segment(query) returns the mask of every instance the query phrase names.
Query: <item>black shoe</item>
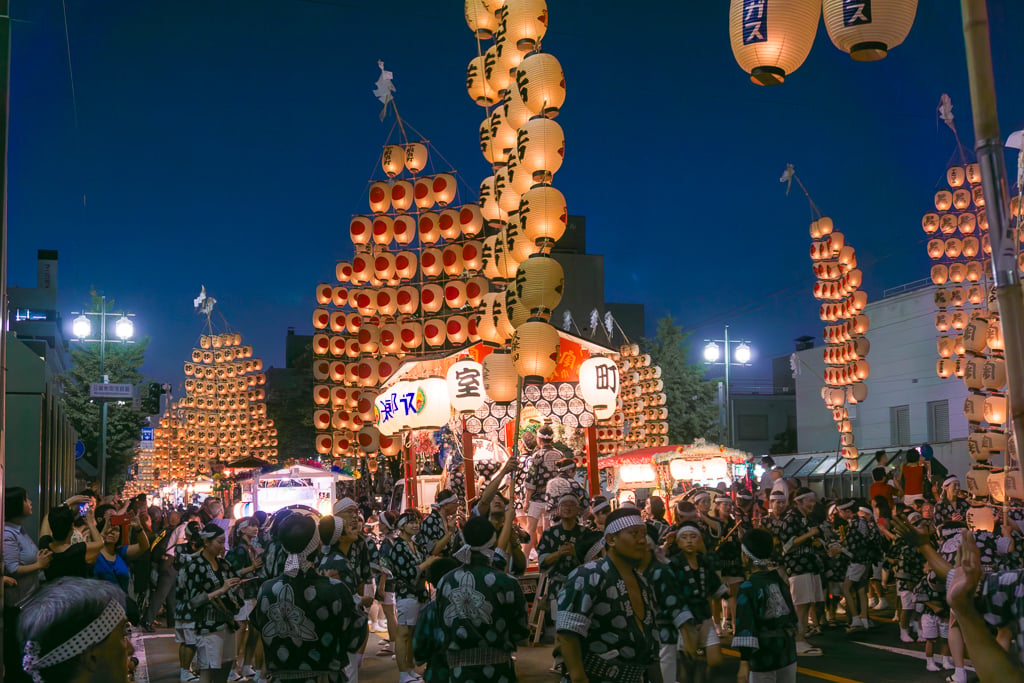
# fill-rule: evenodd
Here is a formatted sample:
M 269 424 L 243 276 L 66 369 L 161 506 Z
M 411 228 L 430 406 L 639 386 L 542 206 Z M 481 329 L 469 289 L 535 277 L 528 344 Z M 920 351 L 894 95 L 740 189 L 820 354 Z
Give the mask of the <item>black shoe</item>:
M 154 627 L 153 627 L 152 623 L 147 623 L 145 622 L 141 624 L 141 626 L 144 631 L 148 633 L 154 633 L 155 631 Z

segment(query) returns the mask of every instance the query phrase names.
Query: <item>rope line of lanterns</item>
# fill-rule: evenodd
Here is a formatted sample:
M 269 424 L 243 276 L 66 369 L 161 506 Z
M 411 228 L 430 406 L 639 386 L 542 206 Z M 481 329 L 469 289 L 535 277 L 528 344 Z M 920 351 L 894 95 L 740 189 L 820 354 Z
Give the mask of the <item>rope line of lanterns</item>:
M 886 57 L 889 50 L 901 44 L 909 33 L 916 15 L 918 0 L 890 0 L 870 2 L 852 2 L 848 0 L 731 0 L 729 23 L 730 41 L 735 60 L 755 84 L 765 86 L 779 85 L 802 65 L 809 54 L 815 39 L 820 19 L 824 18 L 825 28 L 834 45 L 857 61 L 876 61 Z
M 252 346 L 242 344 L 242 337 L 239 333 L 203 334 L 183 367 L 185 395 L 173 403 L 154 431 L 155 459 L 162 472 L 169 473 L 161 479 L 189 480 L 194 473 L 206 469 L 211 462 L 227 462 L 245 456 L 254 456 L 261 459 L 274 459 L 277 455 L 277 430 L 272 419 L 267 417 L 265 384 L 266 380 L 262 360 L 253 356 Z

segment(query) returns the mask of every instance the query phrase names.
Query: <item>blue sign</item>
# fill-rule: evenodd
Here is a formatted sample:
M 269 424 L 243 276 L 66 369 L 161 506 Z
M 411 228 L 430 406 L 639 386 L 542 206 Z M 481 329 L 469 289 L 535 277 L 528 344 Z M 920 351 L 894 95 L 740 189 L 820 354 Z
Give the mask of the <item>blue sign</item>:
M 154 442 L 154 428 L 142 428 L 141 433 L 141 442 Z
M 872 23 L 871 4 L 871 0 L 843 0 L 843 8 L 844 26 L 848 27 Z
M 83 440 L 77 440 L 74 449 L 75 459 L 79 459 L 83 457 L 86 449 Z
M 767 8 L 768 0 L 743 0 L 742 14 L 742 38 L 743 46 L 767 41 L 767 30 L 768 26 L 767 15 Z

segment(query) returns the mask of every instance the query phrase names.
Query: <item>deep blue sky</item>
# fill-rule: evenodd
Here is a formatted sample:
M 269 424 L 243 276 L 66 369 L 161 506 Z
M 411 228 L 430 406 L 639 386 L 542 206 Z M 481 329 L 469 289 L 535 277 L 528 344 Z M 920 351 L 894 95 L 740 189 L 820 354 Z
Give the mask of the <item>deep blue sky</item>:
M 81 308 L 92 285 L 137 314 L 137 329 L 153 338 L 145 369 L 153 378 L 180 384 L 182 363 L 203 328 L 191 305 L 202 283 L 219 301 L 224 315 L 270 365 L 283 365 L 285 328 L 309 330 L 315 284 L 333 278 L 335 261 L 349 256 L 348 217 L 366 209 L 364 192 L 394 119 L 381 123 L 372 90 L 380 58 L 394 74 L 401 114 L 429 139 L 474 188 L 489 171 L 476 145 L 483 112 L 464 92 L 465 67 L 477 51 L 458 0 L 365 2 L 353 0 L 200 0 L 112 2 L 66 1 L 75 97 L 73 101 L 61 0 L 13 0 L 8 259 L 11 285 L 34 286 L 36 249 L 59 249 L 61 311 Z M 589 251 L 606 255 L 607 300 L 645 302 L 649 332 L 669 312 L 701 341 L 731 323 L 733 335 L 753 340 L 761 358 L 789 353 L 797 335 L 821 335 L 810 270 L 807 203 L 795 189 L 787 198 L 778 179 L 787 162 L 793 163 L 818 204 L 855 245 L 869 295 L 928 275 L 920 220 L 955 148 L 952 135 L 934 116 L 941 92 L 951 94 L 962 140 L 971 147 L 973 138 L 958 1 L 922 1 L 912 35 L 882 63 L 857 64 L 833 47 L 822 25 L 809 59 L 781 88 L 752 86 L 730 54 L 727 2 L 641 3 L 583 0 L 549 0 L 551 28 L 543 46 L 563 63 L 569 95 L 559 120 L 566 133 L 566 162 L 554 181 L 567 197 L 570 212 L 588 216 Z M 1012 40 L 1024 20 L 1024 3 L 990 2 L 1003 137 L 1024 125 L 1024 94 L 1019 87 L 1019 49 Z M 771 371 L 762 363 L 738 376 L 767 377 Z

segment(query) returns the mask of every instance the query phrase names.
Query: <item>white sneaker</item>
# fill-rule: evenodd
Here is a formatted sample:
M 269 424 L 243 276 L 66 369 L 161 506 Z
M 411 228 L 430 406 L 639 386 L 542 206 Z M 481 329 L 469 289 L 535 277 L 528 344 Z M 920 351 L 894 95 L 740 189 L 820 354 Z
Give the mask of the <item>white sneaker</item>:
M 926 670 L 932 672 L 938 672 L 943 670 L 942 667 L 937 664 L 934 660 L 928 658 L 926 665 Z
M 953 660 L 951 656 L 946 656 L 943 660 L 942 665 L 944 669 L 949 670 L 954 670 L 955 666 Z
M 915 637 L 911 636 L 909 632 L 904 630 L 901 630 L 900 638 L 902 642 L 907 643 L 915 643 Z
M 187 669 L 183 669 L 180 673 L 179 679 L 180 683 L 192 683 L 199 680 L 199 676 Z
M 879 600 L 875 597 L 871 597 L 868 601 L 869 608 L 870 608 L 874 609 L 878 601 Z
M 250 665 L 245 665 L 240 672 L 243 677 L 256 677 L 259 673 Z
M 887 600 L 887 599 L 883 597 L 875 605 L 874 609 L 879 610 L 886 610 L 890 609 L 890 605 Z
M 243 679 L 243 676 L 238 672 L 234 670 L 231 670 L 228 676 L 227 680 L 232 683 Z

